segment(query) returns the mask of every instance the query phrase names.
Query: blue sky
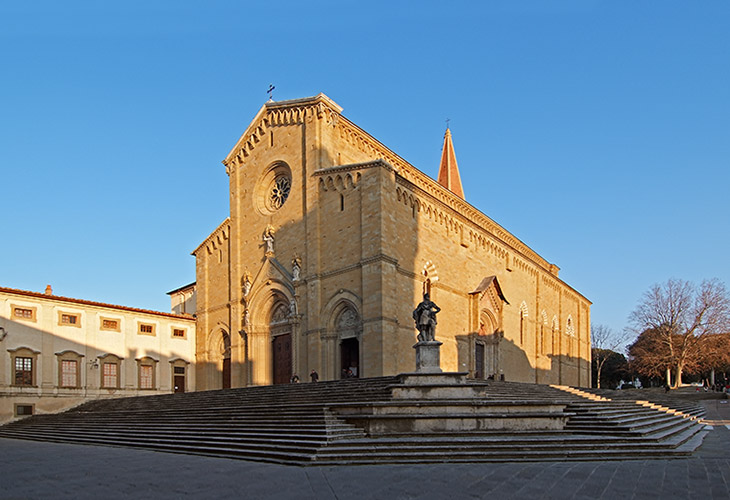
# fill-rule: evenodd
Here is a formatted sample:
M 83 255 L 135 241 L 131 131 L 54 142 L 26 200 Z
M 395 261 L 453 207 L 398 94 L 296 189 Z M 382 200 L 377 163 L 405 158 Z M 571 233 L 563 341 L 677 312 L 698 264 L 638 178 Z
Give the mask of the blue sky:
M 695 281 L 716 277 L 729 284 L 730 211 L 727 199 L 730 173 L 730 1 L 551 1 L 471 2 L 245 2 L 241 1 L 3 2 L 0 6 L 0 175 L 3 241 L 0 245 L 0 286 L 42 291 L 49 282 L 60 295 L 168 311 L 167 291 L 195 280 L 192 251 L 228 214 L 227 176 L 220 162 L 267 98 L 266 89 L 273 82 L 277 101 L 326 93 L 344 108 L 344 114 L 423 172 L 436 177 L 446 118 L 450 123 L 467 200 L 561 269 L 560 277 L 593 301 L 592 320 L 620 331 L 644 290 L 671 277 Z

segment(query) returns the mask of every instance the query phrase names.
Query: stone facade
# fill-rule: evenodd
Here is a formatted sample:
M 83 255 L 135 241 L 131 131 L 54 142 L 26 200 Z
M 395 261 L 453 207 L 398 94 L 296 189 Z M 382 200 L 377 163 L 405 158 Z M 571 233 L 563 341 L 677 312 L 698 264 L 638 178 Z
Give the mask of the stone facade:
M 413 371 L 415 363 L 413 309 L 426 290 L 441 308 L 435 339 L 443 343 L 440 362 L 444 371 L 465 371 L 475 378 L 501 377 L 514 381 L 590 385 L 590 301 L 558 278 L 558 269 L 465 200 L 415 168 L 343 116 L 339 106 L 322 94 L 312 98 L 266 103 L 224 161 L 230 184 L 230 216 L 195 250 L 197 281 L 197 377 L 199 389 L 287 382 L 293 373 L 304 379 L 314 369 L 322 379 L 337 379 L 349 369 L 357 376 L 370 377 Z
M 157 312 L 57 296 L 47 287 L 46 294 L 0 287 L 0 423 L 31 413 L 54 413 L 93 399 L 169 393 L 196 390 L 195 375 L 191 365 L 194 361 L 195 343 L 195 321 L 192 316 Z

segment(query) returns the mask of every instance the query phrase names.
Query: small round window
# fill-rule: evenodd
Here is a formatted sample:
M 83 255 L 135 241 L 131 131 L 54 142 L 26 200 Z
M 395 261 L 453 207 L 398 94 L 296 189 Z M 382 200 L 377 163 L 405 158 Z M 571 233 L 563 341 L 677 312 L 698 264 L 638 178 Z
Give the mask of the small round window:
M 262 214 L 267 215 L 279 210 L 285 203 L 291 193 L 292 181 L 291 170 L 284 162 L 277 162 L 266 169 L 258 183 L 255 192 L 255 198 L 256 206 Z

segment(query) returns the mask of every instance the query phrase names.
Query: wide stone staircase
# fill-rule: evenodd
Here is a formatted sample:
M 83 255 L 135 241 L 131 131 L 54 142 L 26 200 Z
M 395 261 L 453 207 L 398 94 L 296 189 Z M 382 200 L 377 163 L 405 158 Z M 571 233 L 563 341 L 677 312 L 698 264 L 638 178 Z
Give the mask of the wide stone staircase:
M 420 400 L 408 395 L 406 402 L 397 395 L 404 391 L 402 376 L 269 386 L 93 401 L 56 415 L 37 415 L 0 426 L 0 437 L 86 444 L 133 447 L 162 451 L 304 465 L 562 460 L 596 460 L 686 457 L 701 444 L 705 431 L 699 420 L 705 412 L 699 403 L 666 401 L 661 404 L 628 400 L 615 401 L 575 388 L 494 381 L 468 384 L 471 396 L 467 399 L 449 398 L 436 391 L 434 396 Z M 427 427 L 416 425 L 425 419 Z

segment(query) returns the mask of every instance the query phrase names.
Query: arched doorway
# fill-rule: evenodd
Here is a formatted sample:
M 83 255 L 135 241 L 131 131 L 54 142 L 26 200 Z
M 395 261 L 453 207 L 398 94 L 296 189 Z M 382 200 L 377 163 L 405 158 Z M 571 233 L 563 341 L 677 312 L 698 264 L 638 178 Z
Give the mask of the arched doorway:
M 290 305 L 280 302 L 273 305 L 269 328 L 271 337 L 272 347 L 273 383 L 278 384 L 289 383 L 292 376 L 292 328 L 290 322 Z

